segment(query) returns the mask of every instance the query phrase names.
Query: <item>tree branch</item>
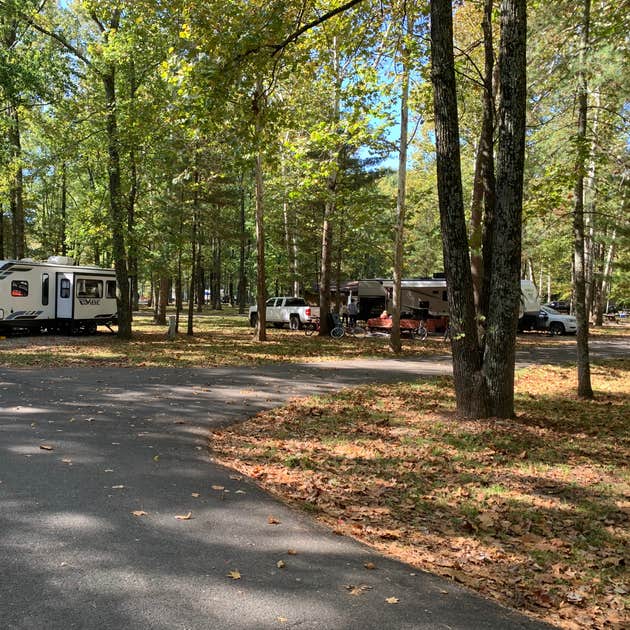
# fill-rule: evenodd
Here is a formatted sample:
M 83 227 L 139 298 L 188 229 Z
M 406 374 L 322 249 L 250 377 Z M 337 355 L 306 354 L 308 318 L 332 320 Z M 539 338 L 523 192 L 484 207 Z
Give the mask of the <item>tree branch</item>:
M 75 56 L 89 67 L 94 69 L 94 66 L 90 59 L 78 48 L 72 44 L 61 34 L 43 27 L 32 18 L 20 11 L 16 12 L 20 19 L 39 32 L 55 40 Z
M 337 15 L 349 9 L 363 1 L 364 0 L 349 0 L 348 2 L 328 12 L 316 19 L 311 21 L 299 28 L 278 44 L 262 44 L 248 49 L 241 54 L 236 56 L 234 60 L 238 61 L 258 52 L 264 49 L 270 49 L 272 58 L 280 53 L 291 43 L 297 40 L 303 34 L 307 31 L 319 25 Z

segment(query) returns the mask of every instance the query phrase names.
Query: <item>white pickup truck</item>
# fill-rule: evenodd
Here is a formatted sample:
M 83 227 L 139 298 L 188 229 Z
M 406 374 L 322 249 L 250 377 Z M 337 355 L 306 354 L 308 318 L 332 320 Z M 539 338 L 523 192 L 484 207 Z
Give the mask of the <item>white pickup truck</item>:
M 308 305 L 304 299 L 293 297 L 271 297 L 266 302 L 266 322 L 270 323 L 279 328 L 288 324 L 291 330 L 298 330 L 306 323 L 310 322 L 315 318 L 319 318 L 319 307 L 313 307 Z M 252 306 L 249 310 L 249 318 L 250 326 L 255 327 L 258 319 L 257 306 Z

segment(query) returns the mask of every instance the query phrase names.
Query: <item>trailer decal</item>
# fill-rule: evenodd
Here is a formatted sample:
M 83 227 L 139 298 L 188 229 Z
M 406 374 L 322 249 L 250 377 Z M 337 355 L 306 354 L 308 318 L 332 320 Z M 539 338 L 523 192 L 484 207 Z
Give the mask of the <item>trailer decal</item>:
M 9 315 L 5 320 L 28 320 L 35 319 L 44 312 L 40 310 L 38 311 L 17 311 Z

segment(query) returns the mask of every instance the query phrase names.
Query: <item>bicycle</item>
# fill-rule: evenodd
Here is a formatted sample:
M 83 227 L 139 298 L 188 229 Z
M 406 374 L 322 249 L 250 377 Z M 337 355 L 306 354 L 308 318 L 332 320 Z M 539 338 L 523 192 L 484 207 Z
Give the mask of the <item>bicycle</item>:
M 420 322 L 418 327 L 412 331 L 411 335 L 412 339 L 426 340 L 428 336 L 428 331 L 423 322 Z
M 312 318 L 311 321 L 307 322 L 303 324 L 304 332 L 306 336 L 312 336 L 315 332 L 319 333 L 320 329 L 320 318 Z
M 341 338 L 346 335 L 357 338 L 366 336 L 368 331 L 365 327 L 358 324 L 357 322 L 353 324 L 338 324 L 334 326 L 330 333 L 333 338 L 337 339 Z

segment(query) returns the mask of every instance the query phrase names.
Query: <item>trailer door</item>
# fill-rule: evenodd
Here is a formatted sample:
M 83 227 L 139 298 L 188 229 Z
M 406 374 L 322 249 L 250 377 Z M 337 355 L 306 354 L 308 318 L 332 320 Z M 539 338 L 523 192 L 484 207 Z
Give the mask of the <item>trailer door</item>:
M 72 319 L 73 313 L 74 273 L 57 272 L 56 277 L 56 317 L 59 319 Z

